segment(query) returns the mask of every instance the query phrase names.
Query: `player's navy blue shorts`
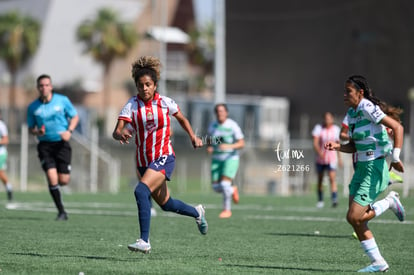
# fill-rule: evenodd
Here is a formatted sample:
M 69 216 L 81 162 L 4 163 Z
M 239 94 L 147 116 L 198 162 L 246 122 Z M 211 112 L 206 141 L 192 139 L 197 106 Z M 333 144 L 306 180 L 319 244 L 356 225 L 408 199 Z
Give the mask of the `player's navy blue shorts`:
M 325 170 L 330 171 L 335 171 L 336 169 L 336 165 L 334 164 L 322 164 L 316 163 L 317 172 L 320 173 L 324 172 Z
M 48 142 L 44 141 L 39 142 L 37 146 L 39 160 L 40 160 L 42 168 L 45 172 L 51 168 L 56 168 L 59 173 L 66 174 L 70 174 L 71 166 L 72 150 L 69 142 L 61 140 L 63 141 L 52 142 Z
M 175 157 L 172 153 L 171 155 L 164 155 L 157 159 L 151 162 L 148 167 L 137 167 L 138 170 L 141 176 L 142 177 L 147 169 L 150 168 L 156 171 L 159 171 L 163 173 L 168 181 L 170 181 L 173 172 L 175 167 Z

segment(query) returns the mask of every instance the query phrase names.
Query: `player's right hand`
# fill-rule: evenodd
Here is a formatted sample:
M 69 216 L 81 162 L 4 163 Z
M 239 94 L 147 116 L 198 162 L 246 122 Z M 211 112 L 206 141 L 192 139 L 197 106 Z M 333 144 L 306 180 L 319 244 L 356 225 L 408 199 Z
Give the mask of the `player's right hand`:
M 42 125 L 41 127 L 37 129 L 37 135 L 39 136 L 43 136 L 45 133 L 45 125 Z
M 192 141 L 192 144 L 195 149 L 203 146 L 203 142 L 199 137 L 195 136 Z
M 340 143 L 329 141 L 331 142 L 328 142 L 324 144 L 324 148 L 327 150 L 339 150 L 340 148 Z
M 119 140 L 120 144 L 129 144 L 129 140 L 132 136 L 131 132 L 128 129 L 124 128 L 121 132 L 120 138 L 121 137 Z

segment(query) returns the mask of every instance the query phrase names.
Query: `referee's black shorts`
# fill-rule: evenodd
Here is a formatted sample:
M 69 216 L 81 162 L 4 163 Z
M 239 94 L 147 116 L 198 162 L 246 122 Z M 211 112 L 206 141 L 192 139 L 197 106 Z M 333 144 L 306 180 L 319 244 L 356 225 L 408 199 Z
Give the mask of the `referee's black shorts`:
M 40 160 L 42 168 L 45 172 L 51 168 L 56 168 L 58 173 L 66 174 L 70 174 L 71 168 L 72 149 L 68 141 L 61 141 L 53 142 L 49 142 L 43 141 L 39 142 L 37 146 L 39 160 Z

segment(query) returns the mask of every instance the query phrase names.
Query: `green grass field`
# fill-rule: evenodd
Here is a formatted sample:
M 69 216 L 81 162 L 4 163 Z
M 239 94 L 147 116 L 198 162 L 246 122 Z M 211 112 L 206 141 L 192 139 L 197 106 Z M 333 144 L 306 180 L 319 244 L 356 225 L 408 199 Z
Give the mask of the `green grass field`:
M 221 196 L 217 194 L 187 194 L 174 197 L 194 205 L 204 203 L 210 230 L 205 237 L 198 232 L 194 219 L 163 212 L 157 206 L 158 214 L 151 222 L 151 237 L 152 252 L 148 254 L 130 252 L 126 247 L 139 236 L 134 195 L 130 192 L 119 194 L 64 194 L 64 200 L 69 216 L 68 222 L 55 222 L 56 212 L 48 193 L 15 193 L 18 209 L 5 209 L 5 201 L 0 201 L 0 274 L 94 274 L 285 274 L 333 274 L 353 272 L 369 264 L 357 240 L 353 239 L 351 227 L 345 221 L 347 199 L 341 198 L 339 208 L 334 208 L 315 209 L 315 196 L 292 197 L 256 196 L 241 196 L 241 203 L 233 207 L 233 217 L 225 220 L 217 218 L 221 208 Z M 390 211 L 371 222 L 370 227 L 374 233 L 382 253 L 390 266 L 389 274 L 414 274 L 414 198 L 401 199 L 407 210 L 407 221 L 401 224 Z M 6 197 L 2 191 L 1 198 Z

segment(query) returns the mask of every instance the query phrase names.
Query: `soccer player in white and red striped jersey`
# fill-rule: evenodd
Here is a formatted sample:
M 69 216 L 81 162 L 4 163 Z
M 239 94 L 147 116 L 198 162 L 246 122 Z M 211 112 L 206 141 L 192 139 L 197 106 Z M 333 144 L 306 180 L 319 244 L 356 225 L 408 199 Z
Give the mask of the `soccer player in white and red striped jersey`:
M 312 132 L 313 140 L 313 146 L 316 153 L 316 165 L 318 176 L 317 194 L 318 198 L 317 207 L 321 209 L 324 205 L 323 192 L 323 182 L 324 172 L 327 171 L 329 177 L 331 192 L 332 206 L 336 207 L 338 203 L 337 196 L 336 171 L 338 164 L 341 160 L 338 152 L 326 150 L 324 147 L 325 143 L 332 140 L 339 141 L 340 135 L 340 127 L 334 124 L 334 118 L 331 112 L 326 112 L 323 116 L 323 123 L 315 126 Z
M 132 135 L 131 126 L 135 134 L 137 165 L 137 172 L 139 180 L 134 192 L 138 208 L 138 215 L 140 230 L 140 237 L 135 243 L 128 245 L 129 250 L 149 253 L 151 249 L 149 238 L 151 211 L 151 196 L 164 211 L 169 211 L 195 218 L 200 234 L 206 234 L 208 229 L 204 207 L 200 205 L 194 207 L 171 197 L 166 182 L 171 178 L 175 165 L 175 154 L 170 139 L 170 116 L 175 117 L 181 126 L 188 134 L 195 149 L 203 146 L 201 139 L 195 135 L 188 120 L 180 111 L 179 107 L 173 99 L 160 95 L 157 91 L 157 85 L 160 75 L 160 62 L 158 58 L 144 55 L 132 64 L 132 75 L 138 91 L 137 95 L 129 99 L 120 112 L 117 124 L 113 133 L 113 138 L 119 140 L 121 144 L 128 143 Z

